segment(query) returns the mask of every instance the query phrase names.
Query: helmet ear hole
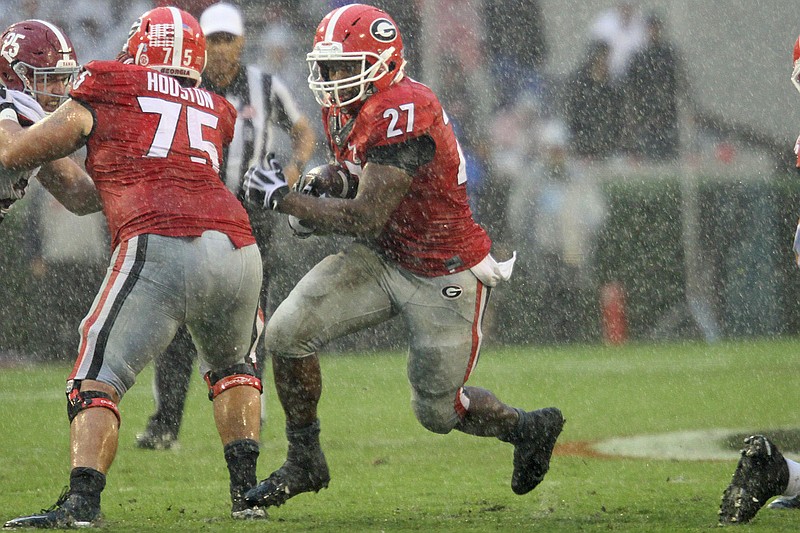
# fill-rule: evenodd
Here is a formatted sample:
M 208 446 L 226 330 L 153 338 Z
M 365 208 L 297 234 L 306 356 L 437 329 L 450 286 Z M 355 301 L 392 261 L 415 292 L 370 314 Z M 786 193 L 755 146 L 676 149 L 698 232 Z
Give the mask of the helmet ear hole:
M 28 69 L 23 63 L 17 62 L 18 63 L 14 64 L 12 68 L 17 75 L 24 79 L 27 79 Z

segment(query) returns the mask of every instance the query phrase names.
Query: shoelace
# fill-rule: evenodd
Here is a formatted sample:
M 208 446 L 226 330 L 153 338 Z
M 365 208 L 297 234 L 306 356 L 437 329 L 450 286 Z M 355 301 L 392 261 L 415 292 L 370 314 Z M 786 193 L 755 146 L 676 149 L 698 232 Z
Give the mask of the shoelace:
M 54 511 L 62 506 L 70 496 L 69 486 L 65 486 L 63 489 L 61 494 L 53 505 L 46 509 L 42 509 L 41 512 L 44 514 Z

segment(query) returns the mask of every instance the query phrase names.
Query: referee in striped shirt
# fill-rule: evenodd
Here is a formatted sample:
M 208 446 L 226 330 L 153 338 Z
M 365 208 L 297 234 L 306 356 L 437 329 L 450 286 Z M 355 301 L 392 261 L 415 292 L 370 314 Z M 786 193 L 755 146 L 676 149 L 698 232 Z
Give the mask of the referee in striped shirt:
M 313 154 L 315 135 L 309 121 L 300 111 L 288 89 L 280 78 L 263 72 L 254 66 L 241 64 L 245 30 L 241 12 L 233 5 L 222 2 L 209 6 L 200 17 L 200 24 L 207 38 L 207 61 L 201 86 L 225 97 L 238 111 L 233 140 L 224 153 L 221 177 L 229 188 L 242 199 L 241 181 L 247 169 L 256 163 L 266 163 L 266 156 L 271 150 L 276 128 L 282 129 L 289 135 L 292 145 L 291 158 L 283 165 L 284 173 L 289 182 L 294 182 Z M 170 347 L 156 359 L 154 389 L 156 412 L 150 417 L 146 430 L 135 438 L 137 447 L 149 449 L 167 449 L 176 445 L 193 366 L 198 354 L 185 327 L 180 329 Z M 274 225 L 279 217 L 267 209 L 249 213 L 253 229 L 264 265 L 264 276 L 261 295 L 262 308 L 266 309 L 271 260 L 267 260 Z M 258 348 L 259 367 L 263 366 L 263 342 Z

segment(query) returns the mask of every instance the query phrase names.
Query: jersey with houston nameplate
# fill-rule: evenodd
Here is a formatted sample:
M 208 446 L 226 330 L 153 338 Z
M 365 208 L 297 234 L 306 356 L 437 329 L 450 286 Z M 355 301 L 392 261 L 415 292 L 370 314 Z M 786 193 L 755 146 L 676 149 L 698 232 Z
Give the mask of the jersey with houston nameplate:
M 144 67 L 112 61 L 92 61 L 85 66 L 74 81 L 70 96 L 90 109 L 95 117 L 95 124 L 87 142 L 87 170 L 94 181 L 102 200 L 112 239 L 112 247 L 137 235 L 148 233 L 169 236 L 198 236 L 208 230 L 216 230 L 228 235 L 237 248 L 254 243 L 247 214 L 240 203 L 219 179 L 219 170 L 224 146 L 229 144 L 233 136 L 236 111 L 223 97 L 202 89 L 182 87 L 176 79 Z
M 14 171 L 0 168 L 0 224 L 4 219 L 12 205 L 18 200 L 24 197 L 29 183 L 39 171 L 39 167 L 31 170 Z M 18 122 L 25 127 L 29 126 L 44 117 L 44 112 L 36 109 L 29 101 L 35 102 L 31 96 L 19 91 L 0 88 L 14 101 L 12 105 Z
M 354 118 L 337 118 L 332 108 L 323 108 L 325 130 L 337 161 L 346 165 L 352 173 L 358 175 L 371 157 L 385 160 L 387 147 L 399 146 L 427 136 L 434 149 L 432 159 L 408 166 L 416 169 L 408 192 L 385 225 L 377 243 L 386 255 L 406 269 L 423 276 L 438 276 L 465 270 L 480 262 L 489 252 L 491 241 L 485 230 L 473 219 L 467 196 L 465 162 L 451 125 L 436 96 L 428 87 L 409 78 L 404 78 L 399 82 L 370 96 Z

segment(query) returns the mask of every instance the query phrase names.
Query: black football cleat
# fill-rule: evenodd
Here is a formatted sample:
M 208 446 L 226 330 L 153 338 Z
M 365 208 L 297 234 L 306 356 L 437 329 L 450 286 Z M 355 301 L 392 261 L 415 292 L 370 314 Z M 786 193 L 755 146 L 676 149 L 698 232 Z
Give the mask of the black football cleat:
M 48 509 L 44 509 L 38 514 L 20 517 L 7 521 L 4 525 L 4 529 L 30 528 L 47 529 L 71 529 L 92 528 L 98 526 L 101 515 L 99 506 L 89 504 L 86 499 L 78 494 L 70 494 L 66 488 L 55 504 Z
M 719 525 L 743 524 L 750 521 L 771 497 L 782 494 L 788 485 L 789 473 L 786 461 L 776 446 L 763 435 L 755 435 L 745 439 L 740 458 L 730 484 L 724 492 L 719 512 Z
M 328 487 L 330 479 L 329 471 L 323 453 L 319 449 L 319 454 L 313 462 L 313 469 L 307 469 L 288 460 L 277 470 L 245 494 L 245 499 L 248 504 L 262 508 L 282 506 L 288 499 L 305 492 L 315 492 Z
M 543 479 L 549 468 L 550 459 L 558 437 L 562 430 L 565 421 L 560 410 L 553 407 L 520 413 L 521 418 L 515 438 L 511 441 L 515 446 L 513 463 L 514 467 L 511 482 L 512 490 L 519 495 L 523 495 L 534 489 Z

